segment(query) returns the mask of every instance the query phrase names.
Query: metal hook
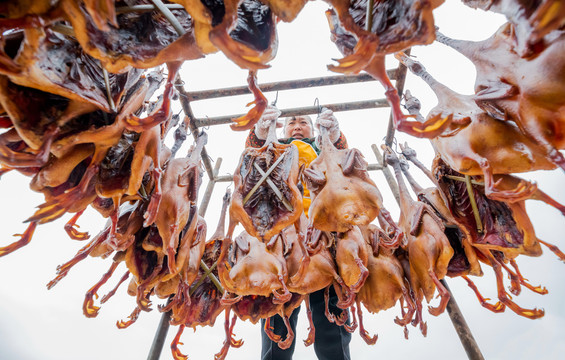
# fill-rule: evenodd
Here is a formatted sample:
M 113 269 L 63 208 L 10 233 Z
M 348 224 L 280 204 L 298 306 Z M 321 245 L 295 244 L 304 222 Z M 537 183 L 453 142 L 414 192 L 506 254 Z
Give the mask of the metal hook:
M 401 153 L 403 152 L 398 150 L 399 146 L 398 142 L 396 137 L 393 137 L 391 145 L 394 145 L 394 149 L 392 146 L 389 147 L 392 149 L 398 154 L 403 154 Z M 382 138 L 383 145 L 386 141 L 386 136 Z
M 233 181 L 231 181 L 232 182 L 229 182 L 227 187 L 226 188 L 226 192 L 227 190 L 228 189 L 232 190 L 231 188 L 233 185 Z M 228 175 L 232 175 L 230 174 L 228 173 Z
M 322 110 L 322 108 L 320 104 L 319 98 L 316 97 L 314 101 L 314 106 L 317 107 L 317 115 L 319 116 Z
M 271 106 L 276 106 L 278 99 L 279 90 L 278 92 L 277 90 L 276 95 L 274 100 L 271 104 Z

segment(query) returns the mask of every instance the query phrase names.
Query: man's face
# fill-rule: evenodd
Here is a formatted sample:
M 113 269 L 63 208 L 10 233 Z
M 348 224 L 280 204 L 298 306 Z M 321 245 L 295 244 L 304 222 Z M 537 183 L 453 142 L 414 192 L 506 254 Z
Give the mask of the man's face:
M 307 116 L 297 116 L 286 120 L 286 126 L 285 124 L 284 135 L 286 139 L 292 137 L 298 139 L 309 138 L 313 137 L 313 130 L 311 124 L 311 122 Z

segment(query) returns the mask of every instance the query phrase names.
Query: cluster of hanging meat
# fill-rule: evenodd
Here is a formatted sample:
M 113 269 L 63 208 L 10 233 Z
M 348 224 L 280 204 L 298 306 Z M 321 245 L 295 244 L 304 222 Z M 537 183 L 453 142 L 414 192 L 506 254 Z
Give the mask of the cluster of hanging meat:
M 58 0 L 33 2 L 26 1 L 0 7 L 0 31 L 3 39 L 0 54 L 0 69 L 4 73 L 19 77 L 21 81 L 36 70 L 45 74 L 43 78 L 65 78 L 70 72 L 74 59 L 64 45 L 53 37 L 73 40 L 73 48 L 80 49 L 89 59 L 108 72 L 116 74 L 127 72 L 132 68 L 147 69 L 166 64 L 173 66 L 220 51 L 238 66 L 249 71 L 249 88 L 254 95 L 253 106 L 247 114 L 233 120 L 232 129 L 240 131 L 251 129 L 266 107 L 268 102 L 256 84 L 257 71 L 269 67 L 269 63 L 276 55 L 278 44 L 276 25 L 278 21 L 292 22 L 306 4 L 306 0 L 231 0 L 209 1 L 179 0 L 161 1 L 159 8 L 148 0 L 101 1 L 97 0 Z M 412 46 L 430 44 L 435 38 L 433 11 L 442 4 L 444 0 L 360 1 L 325 0 L 331 8 L 327 12 L 332 39 L 344 55 L 337 66 L 327 65 L 330 70 L 340 73 L 351 74 L 365 71 L 383 84 L 387 98 L 393 110 L 394 125 L 400 130 L 419 137 L 431 137 L 449 121 L 445 117 L 431 120 L 424 124 L 411 120 L 400 110 L 400 99 L 385 70 L 385 56 Z M 538 44 L 542 35 L 562 24 L 563 6 L 555 11 L 544 3 L 529 20 L 539 22 L 536 35 L 527 41 Z M 40 48 L 58 52 L 59 56 L 51 59 L 58 63 L 51 67 L 40 66 L 32 55 Z M 14 39 L 24 36 L 26 44 L 25 54 L 17 49 Z M 98 90 L 96 94 L 107 110 L 112 106 Z M 35 79 L 35 83 L 44 87 L 46 79 Z M 44 42 L 46 37 L 52 40 L 48 43 Z
M 474 95 L 459 95 L 432 77 L 421 64 L 402 53 L 395 56 L 433 89 L 438 99 L 438 104 L 429 112 L 427 119 L 451 117 L 450 124 L 430 140 L 436 154 L 431 172 L 418 162 L 412 149 L 403 148 L 403 156 L 414 163 L 425 172 L 435 185 L 433 189 L 423 189 L 409 179 L 415 192 L 421 200 L 433 206 L 443 222 L 451 228 L 449 239 L 455 252 L 447 270 L 448 275 L 461 275 L 473 290 L 484 307 L 495 312 L 502 312 L 507 307 L 518 314 L 530 318 L 538 318 L 544 315 L 543 310 L 521 308 L 504 287 L 503 269 L 511 279 L 510 292 L 517 296 L 523 286 L 539 294 L 548 293 L 545 288 L 528 283 L 518 269 L 517 260 L 519 255 L 538 256 L 542 253 L 541 243 L 545 245 L 563 261 L 563 254 L 557 247 L 538 239 L 525 208 L 525 200 L 532 199 L 543 201 L 565 215 L 565 208 L 538 188 L 536 184 L 513 175 L 538 170 L 565 169 L 562 142 L 563 103 L 560 99 L 564 97 L 565 65 L 562 59 L 565 32 L 562 7 L 551 1 L 534 2 L 530 5 L 515 1 L 465 1 L 468 5 L 505 13 L 509 21 L 487 40 L 476 42 L 451 39 L 438 32 L 437 40 L 459 51 L 473 62 L 477 70 Z M 468 275 L 482 275 L 480 263 L 491 267 L 496 275 L 498 302 L 494 305 L 486 301 Z M 407 110 L 421 122 L 426 121 L 420 113 L 420 102 L 407 91 L 405 95 Z
M 230 226 L 222 248 L 218 266 L 218 275 L 224 291 L 220 304 L 231 307 L 238 318 L 256 323 L 260 318 L 265 318 L 265 333 L 283 349 L 288 348 L 295 337 L 289 326 L 288 319 L 293 310 L 303 302 L 309 307 L 309 294 L 324 289 L 326 296 L 326 315 L 329 321 L 345 327 L 346 331 L 353 332 L 359 327 L 361 336 L 370 344 L 375 344 L 376 336 L 370 336 L 363 324 L 362 305 L 373 313 L 401 304 L 401 315 L 394 321 L 405 328 L 410 322 L 426 333 L 426 326 L 422 314 L 423 295 L 429 302 L 437 287 L 442 299 L 438 307 L 429 311 L 436 316 L 444 311 L 449 296 L 439 282 L 446 274 L 453 251 L 443 231 L 444 227 L 437 224 L 438 215 L 428 214 L 419 216 L 412 214 L 404 218 L 416 218 L 412 231 L 415 238 L 407 237 L 403 221 L 398 226 L 383 205 L 380 192 L 367 173 L 367 162 L 357 149 L 336 149 L 326 133 L 322 134 L 322 153 L 303 172 L 303 179 L 312 197 L 308 219 L 304 214 L 300 196 L 289 190 L 299 186 L 298 160 L 294 155 L 294 145 L 281 145 L 274 136 L 274 123 L 264 147 L 244 150 L 234 177 L 234 197 L 230 209 Z M 279 314 L 287 325 L 288 335 L 284 338 L 272 332 L 269 317 Z M 337 316 L 328 309 L 329 287 L 334 288 L 339 300 L 337 306 L 343 309 L 351 309 Z M 309 333 L 304 341 L 306 345 L 313 344 L 315 329 L 310 315 Z M 234 322 L 229 323 L 226 316 L 226 328 L 230 331 L 223 348 L 230 344 Z M 234 238 L 233 233 L 238 222 L 246 229 Z M 425 249 L 428 242 L 436 243 L 439 250 L 431 252 Z M 270 214 L 268 222 L 263 221 L 264 214 Z M 371 224 L 377 218 L 380 226 Z M 431 235 L 427 234 L 433 229 L 438 229 Z
M 49 288 L 57 284 L 79 262 L 89 256 L 113 259 L 108 272 L 86 292 L 82 310 L 88 318 L 99 314 L 98 292 L 123 262 L 127 269 L 101 303 L 105 303 L 131 275 L 127 292 L 135 298 L 135 307 L 128 320 L 117 322 L 121 329 L 133 324 L 142 311 L 151 311 L 153 295 L 168 301 L 158 309 L 171 312 L 171 324 L 180 326 L 171 348 L 175 359 L 187 358 L 178 347 L 184 327 L 211 326 L 224 311 L 226 338 L 216 359 L 225 359 L 229 348 L 243 345 L 232 336 L 236 318 L 253 322 L 279 314 L 285 319 L 313 292 L 334 287 L 340 308 L 351 310 L 338 317 L 326 310 L 327 318 L 352 332 L 357 329 L 368 344 L 377 341 L 363 326 L 362 305 L 372 314 L 401 304 L 396 324 L 417 326 L 425 334 L 427 329 L 422 310 L 424 300 L 429 303 L 437 291 L 441 300 L 428 311 L 437 316 L 445 310 L 450 295 L 441 280 L 446 276 L 465 278 L 483 306 L 496 313 L 509 309 L 527 318 L 543 317 L 543 310 L 521 308 L 504 287 L 503 270 L 510 276 L 510 294 L 518 296 L 523 286 L 542 295 L 548 291 L 528 283 L 517 268 L 518 255 L 540 256 L 542 243 L 565 261 L 565 256 L 557 247 L 537 239 L 523 202 L 528 199 L 542 200 L 565 214 L 565 208 L 535 186 L 512 174 L 565 167 L 563 130 L 565 83 L 565 6 L 554 0 L 463 0 L 468 6 L 505 14 L 509 21 L 487 40 L 479 42 L 457 41 L 435 32 L 432 11 L 444 1 L 327 1 L 332 7 L 327 13 L 332 39 L 345 57 L 329 70 L 347 74 L 365 71 L 384 84 L 396 128 L 414 136 L 430 138 L 437 155 L 431 172 L 420 163 L 411 149 L 403 146 L 401 157 L 385 148 L 385 161 L 394 168 L 400 191 L 400 218 L 396 223 L 384 207 L 379 190 L 367 174 L 367 163 L 357 149 L 337 150 L 322 133 L 322 154 L 306 169 L 299 167 L 296 146 L 277 143 L 273 128 L 263 148 L 245 150 L 234 175 L 234 192 L 227 235 L 223 228 L 231 197 L 226 194 L 218 230 L 206 241 L 206 223 L 196 204 L 202 173 L 200 161 L 207 134 L 200 133 L 185 157 L 176 157 L 182 135 L 171 149 L 164 145 L 164 138 L 180 119 L 170 111 L 180 83 L 178 73 L 182 63 L 220 51 L 241 68 L 249 70 L 248 85 L 254 96 L 254 107 L 230 126 L 237 131 L 252 129 L 268 103 L 256 84 L 257 71 L 268 67 L 277 50 L 276 21 L 292 22 L 306 3 L 302 0 L 165 1 L 160 11 L 146 0 L 101 1 L 95 0 L 25 1 L 0 4 L 0 176 L 14 170 L 30 178 L 30 189 L 43 194 L 46 201 L 26 220 L 29 224 L 18 241 L 0 248 L 0 258 L 30 243 L 37 226 L 74 213 L 64 228 L 72 239 L 87 242 L 74 258 L 59 266 Z M 474 95 L 458 95 L 432 78 L 419 63 L 400 53 L 396 56 L 415 74 L 423 78 L 438 95 L 439 103 L 425 119 L 420 115 L 417 99 L 406 93 L 407 116 L 400 108 L 400 98 L 385 72 L 384 57 L 414 45 L 426 45 L 436 39 L 466 55 L 478 67 Z M 491 267 L 496 275 L 498 303 L 490 304 L 469 277 L 482 275 L 481 264 Z M 95 237 L 79 230 L 78 219 L 89 205 L 109 221 Z M 408 160 L 424 171 L 436 186 L 424 190 L 410 175 Z M 295 335 L 290 331 L 284 340 L 272 332 L 268 319 L 264 331 L 282 348 L 289 348 Z M 307 185 L 312 197 L 308 219 L 303 215 L 301 184 Z M 315 330 L 312 322 L 305 344 L 312 344 Z M 412 198 L 403 178 L 407 179 L 418 200 Z M 234 237 L 238 222 L 246 229 Z M 158 66 L 168 69 L 166 78 Z

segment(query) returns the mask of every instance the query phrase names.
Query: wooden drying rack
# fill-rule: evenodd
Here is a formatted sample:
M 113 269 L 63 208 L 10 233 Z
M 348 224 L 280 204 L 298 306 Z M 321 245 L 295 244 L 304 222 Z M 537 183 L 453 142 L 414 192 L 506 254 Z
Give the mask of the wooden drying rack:
M 232 123 L 232 119 L 241 116 L 240 114 L 208 118 L 195 118 L 190 103 L 195 101 L 240 95 L 251 93 L 246 86 L 234 87 L 191 92 L 186 92 L 182 84 L 174 84 L 178 92 L 182 108 L 187 118 L 186 122 L 195 140 L 201 132 L 198 128 Z M 259 88 L 264 92 L 271 92 L 325 86 L 375 81 L 370 75 L 362 74 L 349 76 L 332 76 L 259 84 Z M 484 358 L 446 282 L 442 279 L 442 283 L 450 293 L 450 299 L 447 306 L 447 311 L 469 359 L 480 360 Z M 206 212 L 216 182 L 233 182 L 233 175 L 219 175 L 219 171 L 222 161 L 221 157 L 217 159 L 213 168 L 205 146 L 201 155 L 209 180 L 208 184 L 199 207 L 199 215 L 204 216 Z M 170 311 L 162 314 L 147 360 L 159 360 L 169 327 Z M 386 99 L 376 99 L 354 102 L 327 104 L 320 105 L 335 112 L 364 109 L 390 107 Z M 394 177 L 390 170 L 383 161 L 383 156 L 377 146 L 373 144 L 372 148 L 378 163 L 369 164 L 368 171 L 382 170 L 397 202 L 399 202 L 399 195 L 398 186 Z M 396 81 L 396 87 L 399 94 L 403 93 L 407 69 L 401 63 L 398 68 L 386 71 L 389 78 Z M 311 106 L 285 109 L 280 109 L 282 117 L 318 114 L 318 106 Z M 393 142 L 395 130 L 390 114 L 385 145 L 390 146 Z M 201 261 L 205 271 L 209 273 L 208 267 Z
M 175 88 L 179 92 L 181 104 L 183 111 L 188 119 L 188 126 L 195 139 L 200 134 L 199 127 L 231 123 L 231 119 L 239 116 L 235 115 L 208 119 L 196 119 L 190 105 L 191 101 L 238 95 L 249 93 L 247 87 L 226 88 L 189 93 L 185 91 L 182 84 L 175 84 Z M 469 359 L 480 360 L 484 358 L 446 282 L 442 279 L 442 283 L 450 293 L 450 299 L 447 306 L 447 311 Z M 272 83 L 259 85 L 264 92 L 360 82 L 374 80 L 369 75 L 358 75 L 356 76 L 337 76 Z M 232 176 L 218 176 L 222 159 L 218 158 L 213 170 L 205 146 L 201 154 L 206 171 L 210 180 L 199 208 L 199 215 L 204 216 L 216 182 L 233 180 Z M 148 356 L 148 360 L 158 360 L 160 356 L 169 326 L 170 310 L 162 316 Z M 388 102 L 384 99 L 350 103 L 330 104 L 322 105 L 336 112 L 342 111 L 383 107 L 389 107 Z M 398 186 L 390 170 L 383 161 L 383 157 L 376 145 L 372 145 L 372 149 L 379 163 L 369 165 L 369 170 L 382 170 L 393 193 L 399 203 L 399 195 Z M 183 28 L 167 6 L 160 0 L 151 0 L 155 7 L 160 10 L 181 37 L 184 33 Z M 398 68 L 386 73 L 391 80 L 396 80 L 396 86 L 398 94 L 403 93 L 407 69 L 401 63 Z M 293 116 L 314 114 L 318 112 L 318 107 L 307 107 L 282 110 L 282 116 Z M 395 130 L 390 114 L 385 144 L 391 147 Z M 210 277 L 214 277 L 205 263 L 201 259 L 201 266 Z M 373 0 L 368 0 L 367 15 L 371 14 L 373 10 Z M 372 28 L 372 16 L 367 16 L 367 30 Z M 406 53 L 411 53 L 409 48 Z

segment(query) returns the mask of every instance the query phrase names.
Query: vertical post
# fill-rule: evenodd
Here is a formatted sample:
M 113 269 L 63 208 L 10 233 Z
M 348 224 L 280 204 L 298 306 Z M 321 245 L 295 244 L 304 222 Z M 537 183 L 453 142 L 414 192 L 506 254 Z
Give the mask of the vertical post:
M 162 314 L 153 342 L 148 355 L 147 360 L 158 360 L 160 356 L 166 337 L 169 327 L 169 323 L 171 312 L 169 311 Z
M 222 158 L 218 158 L 216 162 L 215 166 L 213 170 L 213 175 L 214 177 L 209 181 L 199 208 L 199 215 L 204 217 L 216 182 L 216 178 L 219 172 L 220 167 L 222 162 Z
M 383 157 L 378 148 L 376 144 L 372 144 L 371 147 L 377 159 L 378 163 L 382 168 L 381 169 L 385 177 L 398 204 L 400 205 L 399 189 L 393 174 L 384 162 Z
M 447 311 L 454 327 L 466 352 L 469 359 L 472 360 L 485 360 L 469 328 L 447 283 L 444 279 L 440 280 L 440 281 L 450 294 L 450 299 L 447 305 Z
M 406 66 L 399 62 L 399 65 L 396 72 L 396 86 L 397 92 L 399 97 L 402 98 L 405 82 L 407 71 Z M 390 113 L 388 126 L 387 133 L 385 140 L 385 144 L 390 147 L 392 144 L 394 138 L 395 128 L 393 122 L 392 112 Z M 405 51 L 406 55 L 410 55 L 410 47 Z

